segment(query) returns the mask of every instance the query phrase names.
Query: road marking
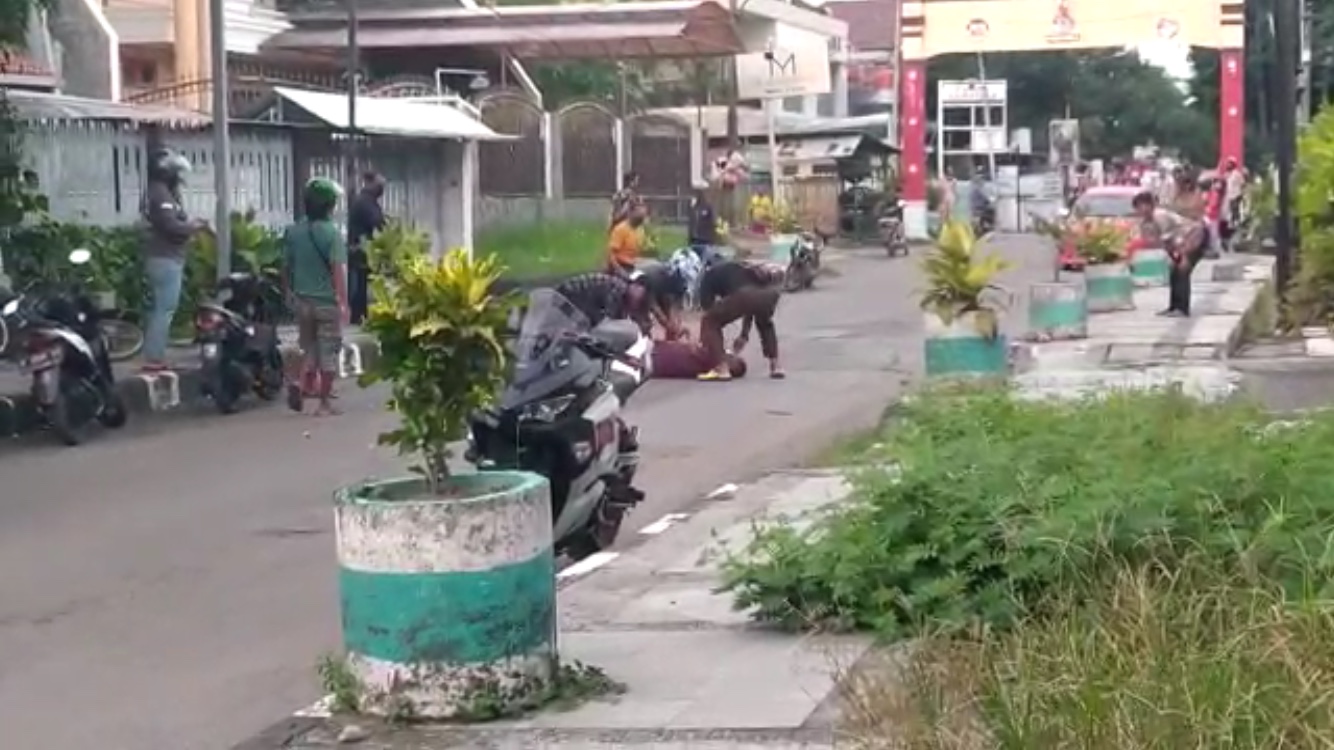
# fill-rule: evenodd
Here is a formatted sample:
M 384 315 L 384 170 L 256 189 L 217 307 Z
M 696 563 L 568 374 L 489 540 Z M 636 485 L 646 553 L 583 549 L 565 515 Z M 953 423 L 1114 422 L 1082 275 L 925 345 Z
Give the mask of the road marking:
M 667 530 L 674 524 L 689 518 L 689 514 L 679 513 L 671 513 L 664 516 L 658 520 L 640 529 L 639 533 L 643 535 L 655 535 L 660 534 Z
M 717 500 L 730 498 L 733 495 L 740 489 L 739 486 L 733 483 L 727 483 L 720 486 L 705 496 L 705 500 Z
M 605 565 L 618 557 L 619 553 L 605 551 L 596 553 L 562 570 L 557 574 L 557 578 L 563 580 L 584 576 Z

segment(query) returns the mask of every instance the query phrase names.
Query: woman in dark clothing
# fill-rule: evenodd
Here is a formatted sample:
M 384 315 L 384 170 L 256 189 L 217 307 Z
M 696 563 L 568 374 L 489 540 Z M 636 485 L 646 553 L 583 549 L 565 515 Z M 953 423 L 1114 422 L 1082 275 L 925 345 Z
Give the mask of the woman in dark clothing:
M 700 326 L 700 342 L 708 353 L 712 369 L 700 376 L 700 380 L 731 380 L 731 374 L 727 368 L 724 329 L 738 319 L 742 319 L 742 331 L 733 346 L 733 353 L 739 356 L 747 344 L 752 324 L 759 334 L 762 352 L 770 366 L 770 377 L 776 379 L 785 377 L 779 361 L 778 342 L 773 319 L 780 296 L 784 269 L 780 266 L 771 266 L 731 261 L 715 265 L 707 270 L 700 279 L 699 300 L 704 313 Z

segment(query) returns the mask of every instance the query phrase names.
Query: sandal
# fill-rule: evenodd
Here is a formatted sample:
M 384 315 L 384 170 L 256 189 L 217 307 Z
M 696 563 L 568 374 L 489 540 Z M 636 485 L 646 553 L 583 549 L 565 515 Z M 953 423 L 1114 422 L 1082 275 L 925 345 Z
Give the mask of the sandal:
M 729 381 L 733 378 L 730 373 L 722 373 L 710 370 L 697 376 L 697 380 L 704 381 Z

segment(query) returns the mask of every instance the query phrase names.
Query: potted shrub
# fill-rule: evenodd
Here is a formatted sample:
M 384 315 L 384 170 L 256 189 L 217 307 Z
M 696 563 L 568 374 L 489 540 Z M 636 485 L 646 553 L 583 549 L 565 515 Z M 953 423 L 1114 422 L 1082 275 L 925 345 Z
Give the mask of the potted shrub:
M 490 292 L 502 270 L 491 256 L 473 260 L 466 250 L 452 250 L 439 259 L 416 253 L 383 253 L 378 260 L 393 263 L 392 272 L 372 277 L 373 300 L 363 328 L 377 339 L 382 352 L 361 383 L 387 382 L 392 390 L 388 405 L 400 418 L 398 427 L 380 436 L 380 442 L 418 460 L 412 476 L 363 482 L 336 492 L 335 507 L 346 675 L 355 686 L 358 710 L 393 717 L 468 718 L 479 699 L 519 705 L 547 689 L 556 672 L 555 568 L 548 486 L 544 477 L 524 472 L 452 473 L 449 445 L 465 437 L 470 416 L 493 401 L 504 381 L 509 353 L 502 342 L 513 300 Z
M 1072 230 L 1075 253 L 1083 262 L 1088 312 L 1105 312 L 1134 309 L 1133 291 L 1134 285 L 1127 257 L 1128 231 L 1108 221 L 1088 219 L 1079 222 Z
M 944 225 L 935 246 L 921 262 L 927 284 L 920 303 L 926 319 L 925 361 L 927 375 L 988 375 L 1003 374 L 1007 371 L 1008 353 L 1006 339 L 1000 332 L 1000 312 L 1004 307 L 1004 291 L 994 280 L 1009 265 L 997 254 L 980 254 L 974 233 L 967 222 L 950 221 Z
M 792 247 L 798 240 L 801 228 L 795 212 L 786 203 L 778 203 L 773 205 L 769 230 L 770 236 L 770 261 L 787 265 L 790 260 Z

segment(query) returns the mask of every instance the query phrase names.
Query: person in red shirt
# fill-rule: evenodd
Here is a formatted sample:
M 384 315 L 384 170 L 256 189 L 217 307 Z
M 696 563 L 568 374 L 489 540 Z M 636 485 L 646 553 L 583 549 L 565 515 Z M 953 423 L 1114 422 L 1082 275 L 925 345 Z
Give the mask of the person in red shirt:
M 1222 214 L 1224 199 L 1224 185 L 1222 180 L 1216 179 L 1206 179 L 1201 181 L 1200 187 L 1205 196 L 1204 218 L 1208 234 L 1207 257 L 1216 256 L 1220 245 L 1220 221 Z
M 711 370 L 711 357 L 704 346 L 687 340 L 654 341 L 651 377 L 657 379 L 695 379 Z M 729 352 L 723 355 L 731 378 L 745 377 L 747 366 L 745 360 L 736 354 Z

